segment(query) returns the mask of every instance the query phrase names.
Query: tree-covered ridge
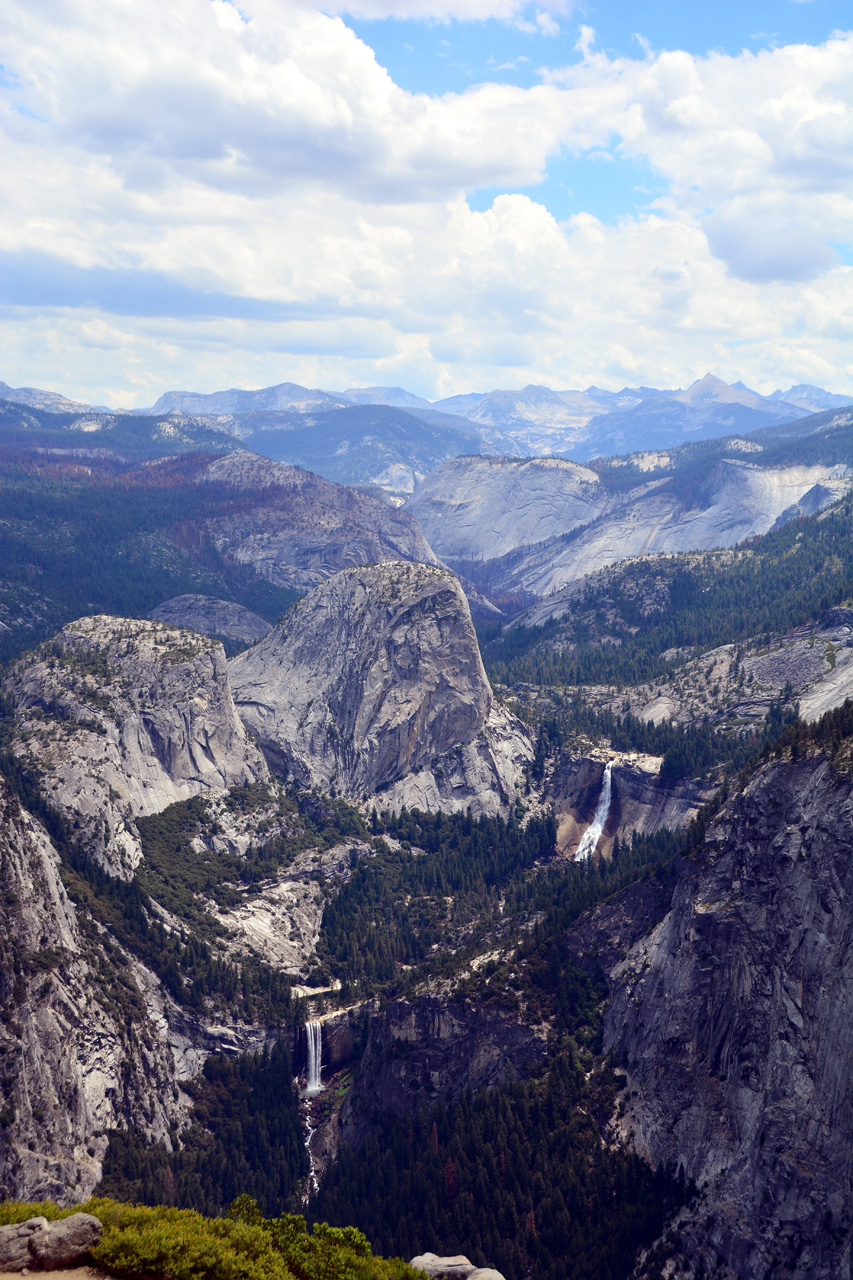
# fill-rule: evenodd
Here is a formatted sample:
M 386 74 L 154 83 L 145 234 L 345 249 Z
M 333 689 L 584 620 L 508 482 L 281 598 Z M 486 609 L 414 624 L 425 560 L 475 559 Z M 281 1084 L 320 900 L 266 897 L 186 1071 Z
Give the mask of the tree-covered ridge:
M 575 599 L 567 616 L 538 628 L 511 626 L 498 635 L 482 632 L 482 651 L 490 677 L 498 683 L 550 685 L 610 684 L 620 687 L 666 678 L 682 650 L 703 650 L 756 637 L 778 635 L 818 619 L 829 608 L 853 597 L 853 497 L 848 496 L 822 515 L 794 521 L 747 544 L 740 555 L 728 552 L 659 557 L 632 562 L 599 585 L 594 581 Z M 667 590 L 651 612 L 645 610 L 645 600 L 652 592 L 658 597 L 661 577 Z
M 176 417 L 170 415 L 118 414 L 97 410 L 55 412 L 2 399 L 0 403 L 0 455 L 11 456 L 38 449 L 42 454 L 77 455 L 85 461 L 90 457 L 109 456 L 126 460 L 138 460 L 193 451 L 222 451 L 243 447 L 239 439 L 218 427 L 213 420 L 196 415 Z
M 90 459 L 88 466 L 64 462 L 34 466 L 31 459 L 0 466 L 0 502 L 4 515 L 0 528 L 0 605 L 8 598 L 9 630 L 0 632 L 0 661 L 6 661 L 52 634 L 60 625 L 86 614 L 105 613 L 134 617 L 144 616 L 163 600 L 185 593 L 199 593 L 232 600 L 274 622 L 291 605 L 298 593 L 260 578 L 251 568 L 224 558 L 204 531 L 205 520 L 247 510 L 253 499 L 219 484 L 193 484 L 195 473 L 210 461 L 210 455 L 201 454 L 165 461 L 154 467 L 136 467 L 116 461 Z
M 652 480 L 664 480 L 669 490 L 688 500 L 700 491 L 713 467 L 724 459 L 737 459 L 765 467 L 853 464 L 853 406 L 808 415 L 795 421 L 761 427 L 740 436 L 727 436 L 687 442 L 671 448 L 648 449 L 639 453 L 593 459 L 585 464 L 596 472 L 604 485 L 612 491 L 621 492 Z
M 736 733 L 721 731 L 700 723 L 680 724 L 665 720 L 656 723 L 628 713 L 619 716 L 608 709 L 596 710 L 578 695 L 565 700 L 559 710 L 541 717 L 538 724 L 530 775 L 533 781 L 542 784 L 547 761 L 579 737 L 605 743 L 615 752 L 638 752 L 662 757 L 659 776 L 665 779 L 700 778 L 716 773 L 731 774 L 743 768 L 768 741 L 775 741 L 784 726 L 797 720 L 797 709 L 792 702 L 780 699 L 773 702 L 763 722 Z
M 348 994 L 394 989 L 407 967 L 423 965 L 435 949 L 441 949 L 471 926 L 495 916 L 500 898 L 514 877 L 554 854 L 555 831 L 553 818 L 533 819 L 523 828 L 517 819 L 483 818 L 475 820 L 469 816 L 403 812 L 399 816 L 389 815 L 373 819 L 373 829 L 394 838 L 394 848 L 380 838 L 375 855 L 359 863 L 351 877 L 324 909 L 318 953 L 328 972 L 341 979 Z

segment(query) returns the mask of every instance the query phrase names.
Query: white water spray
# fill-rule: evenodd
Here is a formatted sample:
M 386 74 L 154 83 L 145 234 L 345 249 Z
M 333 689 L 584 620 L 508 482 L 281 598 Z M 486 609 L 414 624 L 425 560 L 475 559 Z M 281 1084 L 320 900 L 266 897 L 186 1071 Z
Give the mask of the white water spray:
M 322 1044 L 322 1027 L 320 1021 L 311 1021 L 306 1024 L 307 1052 L 307 1074 L 305 1096 L 312 1097 L 322 1091 L 321 1074 Z
M 614 761 L 609 761 L 605 767 L 602 783 L 602 789 L 592 822 L 584 834 L 576 852 L 575 861 L 587 860 L 595 851 L 607 820 L 611 801 L 611 773 Z
M 311 1142 L 314 1132 L 314 1128 L 311 1123 L 310 1112 L 309 1112 L 306 1119 L 306 1135 L 305 1146 L 309 1160 L 309 1174 L 307 1186 L 302 1198 L 303 1202 L 307 1204 L 313 1194 L 317 1193 L 319 1189 L 319 1185 L 316 1173 L 316 1168 L 311 1146 Z

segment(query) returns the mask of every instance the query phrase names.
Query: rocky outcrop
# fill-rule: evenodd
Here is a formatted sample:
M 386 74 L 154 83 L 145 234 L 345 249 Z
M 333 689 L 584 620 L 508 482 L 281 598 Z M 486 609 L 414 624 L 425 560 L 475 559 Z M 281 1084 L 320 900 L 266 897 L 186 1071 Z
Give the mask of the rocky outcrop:
M 365 842 L 353 839 L 326 849 L 308 849 L 296 855 L 276 882 L 247 896 L 246 901 L 228 911 L 217 912 L 217 917 L 228 932 L 227 950 L 232 954 L 247 953 L 295 977 L 305 975 L 316 960 L 316 951 L 325 906 L 329 896 L 350 878 L 359 859 L 370 855 L 371 849 Z
M 22 1223 L 0 1227 L 0 1270 L 16 1272 L 33 1267 L 48 1269 L 63 1268 L 82 1259 L 101 1237 L 103 1227 L 99 1218 L 87 1213 L 75 1213 L 66 1218 L 50 1222 L 44 1217 L 34 1217 Z
M 250 566 L 261 576 L 281 586 L 305 591 L 347 567 L 405 560 L 437 565 L 436 558 L 413 517 L 382 499 L 321 478 L 309 472 L 240 450 L 220 457 L 205 465 L 196 477 L 196 483 L 221 486 L 223 490 L 240 496 L 223 513 L 210 516 L 205 526 L 221 555 Z
M 423 1272 L 434 1280 L 468 1280 L 472 1273 L 478 1270 L 465 1255 L 441 1256 L 428 1252 L 412 1258 L 409 1265 L 414 1268 Z
M 166 623 L 170 626 L 194 631 L 212 638 L 223 639 L 251 645 L 272 631 L 272 625 L 258 615 L 235 603 L 202 595 L 186 594 L 165 601 L 152 610 L 149 616 L 152 620 Z
M 258 1051 L 274 1037 L 274 1030 L 216 1021 L 176 1006 L 152 972 L 117 945 L 105 930 L 87 919 L 83 925 L 63 883 L 58 852 L 40 823 L 22 808 L 16 797 L 0 782 L 0 1054 L 0 1195 L 27 1200 L 51 1199 L 61 1204 L 80 1202 L 90 1195 L 100 1180 L 110 1130 L 125 1128 L 170 1147 L 175 1129 L 185 1126 L 192 1101 L 180 1085 L 198 1075 L 208 1054 Z
M 454 575 L 435 567 L 400 562 L 344 571 L 297 603 L 269 637 L 230 663 L 230 677 L 238 710 L 276 770 L 304 785 L 316 785 L 354 800 L 381 792 L 381 808 L 416 802 L 422 807 L 465 807 L 478 797 L 497 808 L 508 801 L 519 766 L 512 753 L 531 749 L 520 727 L 494 708 L 464 593 Z
M 445 1256 L 440 1257 L 430 1251 L 411 1259 L 409 1265 L 435 1280 L 504 1280 L 502 1274 L 495 1269 L 486 1267 L 478 1268 L 464 1255 Z
M 684 865 L 666 917 L 610 969 L 611 1001 L 605 1019 L 604 1046 L 622 1060 L 629 1074 L 629 1105 L 620 1127 L 656 1163 L 679 1167 L 698 1184 L 702 1194 L 679 1225 L 682 1259 L 695 1270 L 701 1259 L 707 1274 L 833 1280 L 849 1276 L 853 1203 L 853 1016 L 853 786 L 848 772 L 840 773 L 823 757 L 765 765 L 719 816 L 695 862 Z
M 249 741 L 233 705 L 222 646 L 198 635 L 152 622 L 96 616 L 68 624 L 56 638 L 14 666 L 5 686 L 15 708 L 14 751 L 43 777 L 47 799 L 85 834 L 88 851 L 114 874 L 128 876 L 142 856 L 134 819 L 207 790 L 265 778 L 268 770 L 259 750 Z
M 415 769 L 377 793 L 375 801 L 377 809 L 398 812 L 404 807 L 429 812 L 441 811 L 450 813 L 470 811 L 473 817 L 496 816 L 505 812 L 517 794 L 522 771 L 533 759 L 533 751 L 525 726 L 504 708 L 495 704 L 479 734 L 472 742 L 448 750 L 423 767 Z
M 591 573 L 630 557 L 732 546 L 785 520 L 820 510 L 850 490 L 850 468 L 820 464 L 764 467 L 740 458 L 722 458 L 701 489 L 688 502 L 667 479 L 656 479 L 623 492 L 608 491 L 592 470 L 555 459 L 493 459 L 459 458 L 437 469 L 404 506 L 417 518 L 433 548 L 447 563 L 490 592 L 521 590 L 544 597 Z

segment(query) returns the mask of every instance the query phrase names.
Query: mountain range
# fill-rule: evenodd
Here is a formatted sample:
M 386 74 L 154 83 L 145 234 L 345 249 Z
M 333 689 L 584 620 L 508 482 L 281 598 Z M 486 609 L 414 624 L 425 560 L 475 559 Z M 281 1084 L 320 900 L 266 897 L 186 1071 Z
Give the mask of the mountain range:
M 579 461 L 645 449 L 670 448 L 687 441 L 748 432 L 851 403 L 852 398 L 802 384 L 763 397 L 739 382 L 730 385 L 708 373 L 685 390 L 669 390 L 643 386 L 611 392 L 592 386 L 583 391 L 555 391 L 543 386 L 458 395 L 432 402 L 398 387 L 350 388 L 340 393 L 309 389 L 289 382 L 254 391 L 234 389 L 213 393 L 167 392 L 151 408 L 122 412 L 133 417 L 190 419 L 214 432 L 234 436 L 275 460 L 298 464 L 339 482 L 372 485 L 401 500 L 440 462 L 469 453 L 514 457 L 559 456 Z M 49 392 L 0 384 L 0 399 L 51 412 L 87 415 L 93 431 L 106 412 L 111 422 L 123 414 L 94 409 Z

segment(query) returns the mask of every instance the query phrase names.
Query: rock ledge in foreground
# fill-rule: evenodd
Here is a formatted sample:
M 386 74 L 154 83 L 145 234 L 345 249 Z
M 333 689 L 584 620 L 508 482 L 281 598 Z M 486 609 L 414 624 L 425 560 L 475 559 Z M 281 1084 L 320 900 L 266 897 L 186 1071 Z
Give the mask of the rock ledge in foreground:
M 0 1227 L 0 1271 L 18 1271 L 35 1267 L 46 1269 L 65 1267 L 83 1258 L 100 1239 L 103 1228 L 99 1218 L 86 1213 L 76 1213 L 67 1218 L 49 1222 L 45 1217 L 34 1217 L 22 1223 Z

